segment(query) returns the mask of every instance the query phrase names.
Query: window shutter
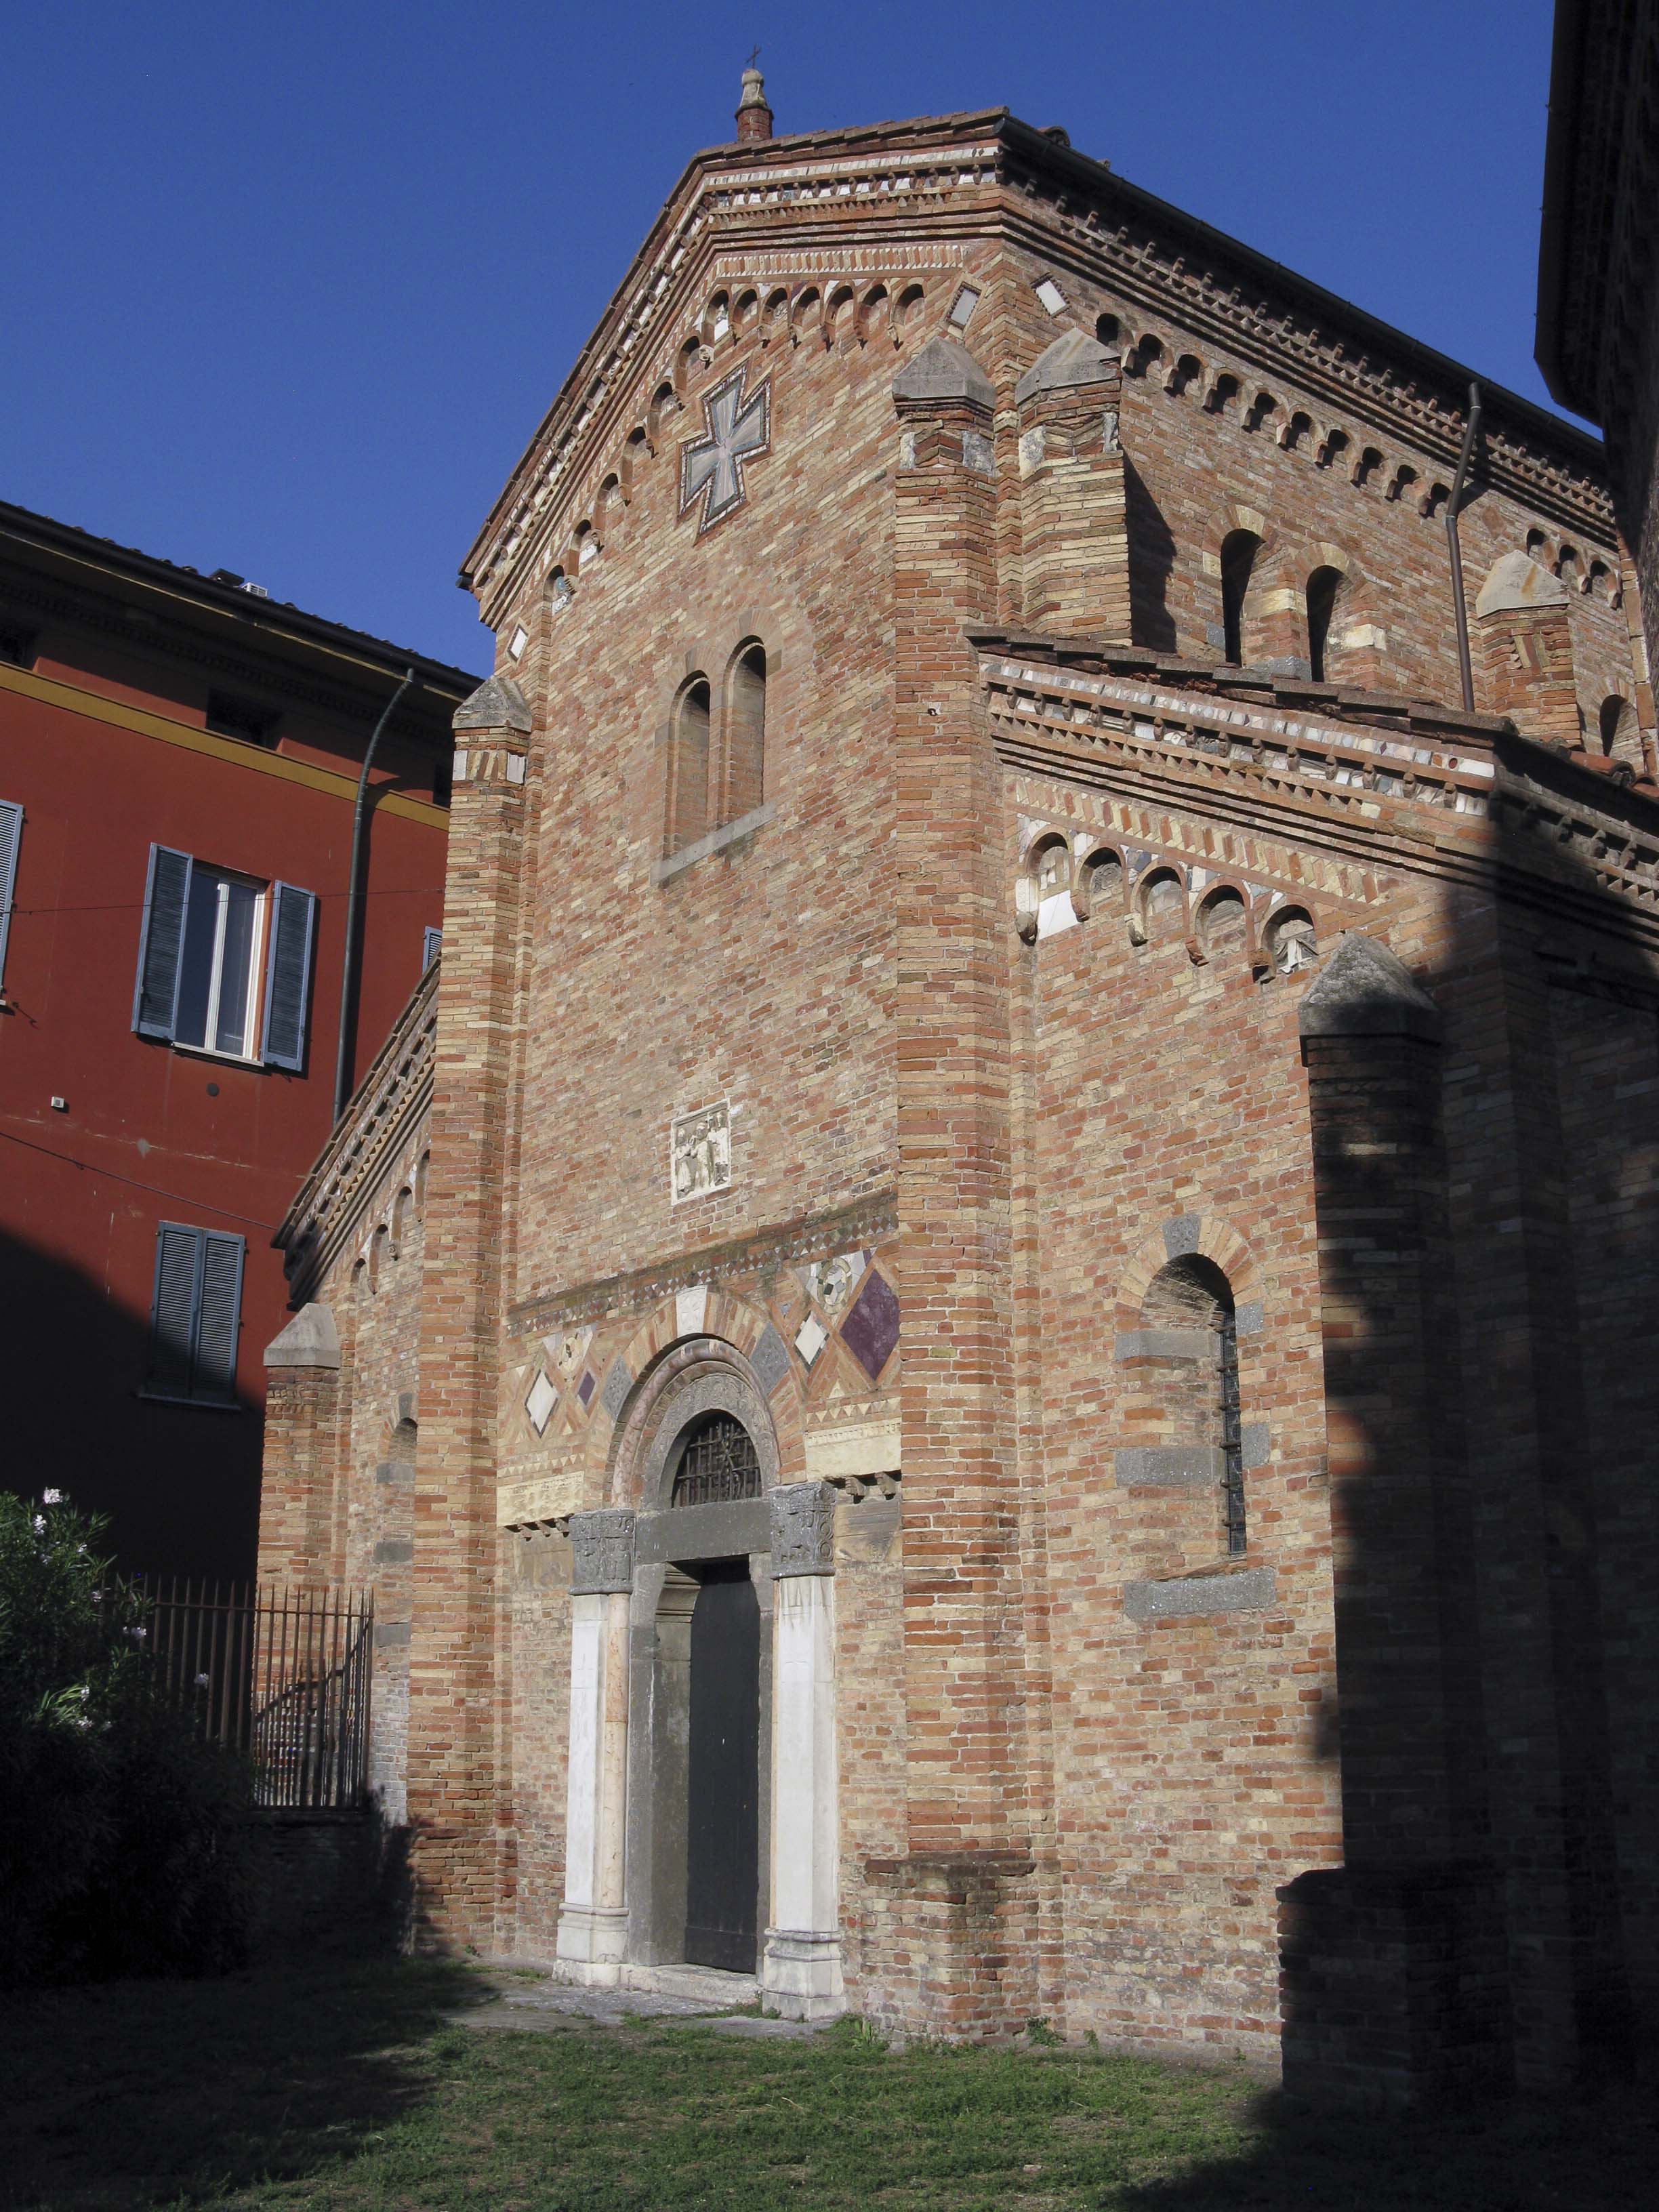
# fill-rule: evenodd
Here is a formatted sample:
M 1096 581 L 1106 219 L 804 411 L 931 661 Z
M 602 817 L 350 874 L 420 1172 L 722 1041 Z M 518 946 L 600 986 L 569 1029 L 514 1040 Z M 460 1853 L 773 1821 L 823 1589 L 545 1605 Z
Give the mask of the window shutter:
M 195 1354 L 190 1395 L 195 1398 L 228 1401 L 234 1398 L 240 1301 L 245 1242 L 240 1237 L 202 1232 L 203 1247 Z
M 174 1030 L 184 930 L 192 863 L 188 854 L 152 844 L 146 890 L 132 1027 L 141 1036 L 170 1041 Z
M 309 892 L 280 882 L 272 885 L 264 1024 L 261 1056 L 266 1064 L 297 1072 L 303 1070 L 313 943 L 317 899 Z
M 5 956 L 14 894 L 17 856 L 23 822 L 23 808 L 16 803 L 0 802 L 0 984 L 3 983 Z
M 423 933 L 422 975 L 440 955 L 441 944 L 441 928 L 428 927 Z M 3 950 L 3 940 L 0 940 L 0 951 Z
M 158 1225 L 149 1388 L 158 1394 L 181 1398 L 189 1395 L 198 1297 L 198 1279 L 203 1232 L 181 1225 L 165 1223 Z

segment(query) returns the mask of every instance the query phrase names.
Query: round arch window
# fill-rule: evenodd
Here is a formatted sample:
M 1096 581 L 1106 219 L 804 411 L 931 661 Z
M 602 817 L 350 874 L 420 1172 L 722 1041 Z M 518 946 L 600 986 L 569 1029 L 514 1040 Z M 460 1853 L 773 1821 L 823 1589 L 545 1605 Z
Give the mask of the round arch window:
M 762 1495 L 761 1469 L 752 1438 L 743 1424 L 729 1413 L 716 1411 L 701 1416 L 688 1427 L 679 1444 L 671 1498 L 672 1507 L 691 1506 L 757 1498 Z

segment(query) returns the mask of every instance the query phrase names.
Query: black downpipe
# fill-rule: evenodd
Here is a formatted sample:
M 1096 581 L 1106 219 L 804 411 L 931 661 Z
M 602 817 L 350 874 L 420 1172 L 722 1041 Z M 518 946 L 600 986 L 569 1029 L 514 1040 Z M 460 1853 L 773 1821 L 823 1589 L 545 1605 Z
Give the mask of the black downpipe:
M 1446 514 L 1446 530 L 1449 546 L 1463 708 L 1468 713 L 1474 712 L 1474 696 L 1458 526 L 1466 477 L 1481 422 L 1482 404 L 1479 383 L 1472 382 L 1469 388 L 1469 410 L 1462 446 Z
M 368 822 L 366 803 L 368 778 L 379 743 L 396 707 L 416 677 L 411 665 L 386 707 L 370 738 L 360 774 L 354 812 L 340 1003 L 332 1127 L 338 1125 L 349 1099 L 349 1032 L 356 974 L 356 945 L 362 856 Z

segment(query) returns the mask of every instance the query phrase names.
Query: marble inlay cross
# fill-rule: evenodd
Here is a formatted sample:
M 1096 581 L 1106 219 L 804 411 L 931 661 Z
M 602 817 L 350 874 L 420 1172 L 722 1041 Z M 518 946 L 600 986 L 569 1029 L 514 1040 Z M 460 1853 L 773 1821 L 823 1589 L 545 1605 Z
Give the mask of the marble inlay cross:
M 744 463 L 769 453 L 769 379 L 763 380 L 745 400 L 744 394 L 745 368 L 740 366 L 704 398 L 706 434 L 682 447 L 679 514 L 683 516 L 701 495 L 704 503 L 696 533 L 700 536 L 745 501 Z

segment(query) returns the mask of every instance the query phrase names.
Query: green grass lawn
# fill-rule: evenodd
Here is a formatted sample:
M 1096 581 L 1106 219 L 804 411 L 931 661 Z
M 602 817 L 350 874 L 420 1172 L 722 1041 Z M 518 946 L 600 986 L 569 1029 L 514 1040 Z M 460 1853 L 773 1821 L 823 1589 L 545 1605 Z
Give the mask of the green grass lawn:
M 1207 2212 L 1207 2208 L 1310 2206 L 1328 2212 L 1395 2208 L 1650 2208 L 1659 2197 L 1659 2118 L 1626 2093 L 1593 2106 L 1474 2108 L 1411 2121 L 1297 2118 L 1240 2072 L 1169 2067 L 1084 2049 L 888 2051 L 849 2023 L 803 2041 L 740 2040 L 696 2021 L 574 2022 L 539 2033 L 477 2028 L 453 2019 L 496 1994 L 465 1969 L 419 1963 L 324 1960 L 213 1983 L 125 1984 L 0 1999 L 0 2203 L 67 2212 L 151 2206 L 526 2209 L 733 2207 L 1114 2209 L 1114 2212 Z

